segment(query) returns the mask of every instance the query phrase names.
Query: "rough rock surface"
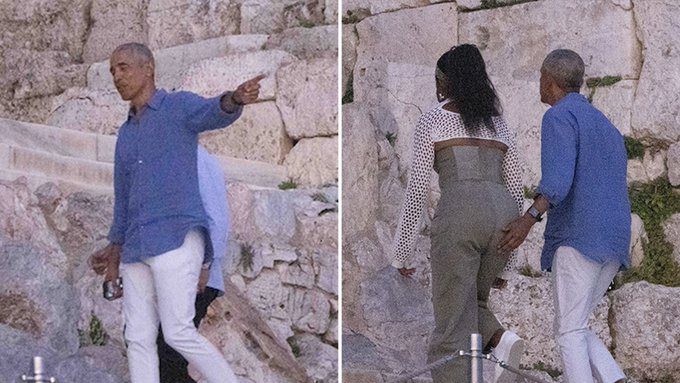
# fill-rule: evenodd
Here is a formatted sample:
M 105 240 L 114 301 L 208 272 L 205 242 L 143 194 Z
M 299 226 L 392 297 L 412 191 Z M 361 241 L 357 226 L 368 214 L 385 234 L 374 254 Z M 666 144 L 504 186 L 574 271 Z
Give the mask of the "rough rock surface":
M 676 186 L 680 186 L 680 142 L 677 142 L 669 147 L 667 154 L 667 159 L 666 166 L 668 170 L 668 177 L 671 185 Z
M 680 48 L 680 40 L 677 33 L 677 16 L 680 12 L 680 4 L 671 0 L 666 0 L 647 2 L 635 0 L 633 10 L 637 27 L 637 35 L 644 47 L 644 62 L 639 78 L 639 82 L 633 107 L 632 122 L 633 130 L 637 137 L 649 137 L 671 142 L 680 140 L 680 111 L 678 100 L 666 95 L 677 94 L 680 90 L 680 78 L 672 68 L 677 67 L 680 62 L 680 57 L 673 53 Z
M 149 45 L 151 49 L 165 48 L 207 39 L 219 36 L 238 34 L 239 30 L 239 1 L 229 0 L 211 0 L 205 1 L 175 0 L 171 1 L 163 0 L 149 0 L 147 21 Z
M 278 92 L 276 102 L 281 112 L 286 127 L 286 131 L 291 138 L 298 140 L 304 138 L 334 135 L 338 134 L 337 79 L 337 58 L 315 59 L 293 63 L 283 67 L 277 72 L 277 86 Z
M 680 213 L 676 213 L 663 223 L 663 228 L 666 239 L 672 244 L 674 249 L 673 254 L 676 262 L 680 265 Z
M 142 2 L 133 0 L 118 1 L 102 0 L 93 0 L 90 12 L 91 24 L 87 40 L 84 47 L 83 58 L 84 62 L 93 62 L 108 59 L 115 48 L 122 44 L 130 42 L 148 43 L 148 28 L 146 22 L 148 0 Z
M 289 177 L 298 184 L 308 186 L 322 186 L 328 184 L 337 184 L 338 178 L 338 162 L 337 158 L 338 146 L 338 136 L 333 136 L 329 137 L 319 137 L 302 139 L 298 141 L 284 161 L 284 165 L 288 168 Z
M 612 317 L 611 322 L 612 332 L 616 334 L 616 358 L 624 370 L 629 371 L 633 377 L 643 381 L 676 381 L 680 379 L 680 352 L 677 346 L 680 341 L 677 317 L 680 315 L 680 289 L 654 285 L 643 281 L 631 284 L 627 284 L 612 294 Z
M 274 102 L 269 101 L 257 103 L 244 108 L 243 113 L 239 119 L 227 128 L 202 133 L 200 141 L 210 152 L 215 154 L 260 161 L 273 164 L 281 164 L 293 146 L 293 143 L 286 132 L 280 111 Z

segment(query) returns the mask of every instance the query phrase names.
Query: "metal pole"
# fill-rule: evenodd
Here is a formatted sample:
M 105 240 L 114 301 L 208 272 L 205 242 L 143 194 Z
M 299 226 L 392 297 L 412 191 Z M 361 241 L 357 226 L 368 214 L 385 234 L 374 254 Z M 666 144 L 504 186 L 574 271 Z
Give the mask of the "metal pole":
M 471 336 L 470 346 L 471 366 L 471 383 L 483 383 L 483 369 L 482 360 L 483 356 L 482 351 L 482 339 L 481 334 L 473 333 Z
M 41 383 L 50 382 L 55 383 L 56 379 L 52 377 L 47 378 L 45 374 L 45 368 L 43 358 L 39 356 L 35 356 L 33 359 L 33 376 L 28 377 L 30 376 L 22 375 L 20 379 L 24 382 L 32 382 Z

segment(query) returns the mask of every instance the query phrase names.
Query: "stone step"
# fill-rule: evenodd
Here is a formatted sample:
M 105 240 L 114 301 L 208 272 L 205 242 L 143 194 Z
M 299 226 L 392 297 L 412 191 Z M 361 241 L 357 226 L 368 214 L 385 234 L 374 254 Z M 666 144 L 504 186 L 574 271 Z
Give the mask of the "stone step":
M 97 160 L 84 157 L 70 156 L 65 149 L 57 153 L 49 152 L 50 145 L 36 146 L 30 148 L 22 147 L 21 143 L 32 143 L 27 139 L 23 139 L 21 135 L 12 136 L 18 138 L 7 142 L 0 142 L 0 169 L 18 171 L 23 175 L 31 174 L 49 179 L 55 179 L 80 184 L 88 185 L 95 188 L 102 187 L 110 188 L 113 180 L 113 156 L 115 145 L 115 137 L 110 137 L 91 134 L 78 133 L 86 137 L 94 138 L 91 144 L 100 143 L 96 146 L 98 153 Z M 287 172 L 284 166 L 223 156 L 216 156 L 221 164 L 228 182 L 241 182 L 263 187 L 276 187 L 287 178 Z M 72 142 L 78 142 L 77 136 L 68 132 L 64 135 L 73 138 Z M 60 129 L 45 126 L 45 131 Z M 89 152 L 85 151 L 73 153 L 76 155 Z M 61 137 L 53 132 L 54 137 Z M 46 141 L 37 139 L 38 143 Z M 94 156 L 91 151 L 90 157 Z
M 34 191 L 40 186 L 46 183 L 51 182 L 57 185 L 63 192 L 68 194 L 79 191 L 85 191 L 99 195 L 104 194 L 109 195 L 113 194 L 113 187 L 97 187 L 95 186 L 67 180 L 56 178 L 52 176 L 43 176 L 23 171 L 11 170 L 0 168 L 0 180 L 12 182 L 22 177 L 25 179 L 29 188 Z
M 86 133 L 50 126 L 0 118 L 0 143 L 14 147 L 20 147 L 49 153 L 95 161 L 112 162 L 113 149 L 115 145 L 116 137 Z
M 110 188 L 113 180 L 113 164 L 69 156 L 4 144 L 0 144 L 0 169 L 16 171 L 26 174 L 34 175 L 50 179 L 56 179 L 98 188 Z
M 235 35 L 219 37 L 188 44 L 180 45 L 153 51 L 156 65 L 156 83 L 158 87 L 170 90 L 179 86 L 179 75 L 193 64 L 203 60 L 239 53 L 262 50 L 269 36 L 260 34 L 251 35 Z M 91 64 L 87 74 L 87 84 L 90 89 L 104 89 L 111 90 L 115 89 L 109 69 L 109 60 Z

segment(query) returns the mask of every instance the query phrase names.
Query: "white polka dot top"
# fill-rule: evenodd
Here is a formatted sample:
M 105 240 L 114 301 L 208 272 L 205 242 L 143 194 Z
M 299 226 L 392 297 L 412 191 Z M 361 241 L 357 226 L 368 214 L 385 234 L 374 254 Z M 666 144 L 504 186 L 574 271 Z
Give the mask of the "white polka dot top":
M 508 190 L 516 201 L 521 215 L 523 208 L 523 191 L 514 133 L 510 131 L 504 119 L 500 116 L 491 118 L 496 131 L 492 131 L 483 125 L 473 136 L 465 129 L 461 115 L 441 108 L 450 101 L 444 101 L 431 110 L 421 116 L 415 129 L 412 159 L 405 200 L 403 204 L 400 221 L 396 232 L 394 244 L 394 255 L 392 265 L 397 268 L 408 267 L 408 262 L 414 249 L 415 239 L 419 226 L 425 203 L 430 187 L 431 172 L 433 168 L 435 156 L 434 143 L 456 138 L 472 138 L 498 141 L 506 145 L 508 149 L 504 157 L 502 168 L 504 181 Z M 514 260 L 509 260 L 506 270 L 510 268 Z

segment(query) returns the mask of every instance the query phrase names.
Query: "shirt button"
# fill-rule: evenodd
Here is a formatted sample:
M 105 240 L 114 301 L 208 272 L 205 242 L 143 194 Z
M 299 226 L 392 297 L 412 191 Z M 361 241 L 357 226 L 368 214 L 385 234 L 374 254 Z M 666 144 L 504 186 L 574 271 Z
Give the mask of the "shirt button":
M 138 160 L 138 163 L 141 164 L 144 162 L 142 160 Z

